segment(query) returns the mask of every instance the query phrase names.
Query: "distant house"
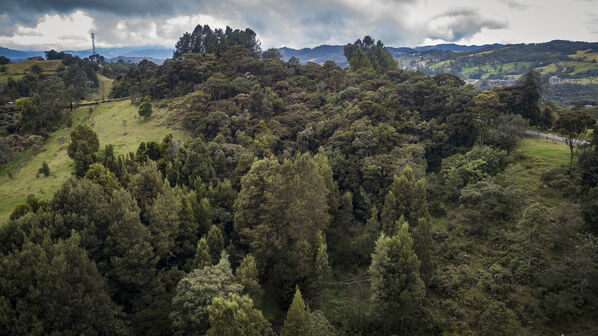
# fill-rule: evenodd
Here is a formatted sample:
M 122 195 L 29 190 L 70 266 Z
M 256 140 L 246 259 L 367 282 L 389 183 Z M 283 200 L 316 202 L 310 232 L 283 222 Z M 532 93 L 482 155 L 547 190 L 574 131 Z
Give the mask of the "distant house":
M 557 84 L 561 82 L 561 78 L 557 76 L 551 76 L 549 79 L 549 83 L 552 84 Z
M 43 61 L 45 59 L 42 57 L 38 56 L 34 56 L 32 57 L 28 57 L 27 60 Z
M 511 86 L 515 84 L 517 82 L 514 80 L 487 80 L 488 84 L 490 87 L 494 87 L 507 86 Z

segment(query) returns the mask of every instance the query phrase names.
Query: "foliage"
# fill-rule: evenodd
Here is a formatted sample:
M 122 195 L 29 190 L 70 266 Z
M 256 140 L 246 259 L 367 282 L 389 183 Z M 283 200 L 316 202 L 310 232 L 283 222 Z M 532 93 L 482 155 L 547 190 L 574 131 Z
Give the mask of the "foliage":
M 78 176 L 84 176 L 90 165 L 96 162 L 97 158 L 96 154 L 99 149 L 99 141 L 97 135 L 89 126 L 83 125 L 77 125 L 70 133 L 71 141 L 67 150 L 69 157 L 75 161 L 75 174 Z
M 197 25 L 191 34 L 187 33 L 181 36 L 175 47 L 173 57 L 177 58 L 189 53 L 220 53 L 225 51 L 232 46 L 239 45 L 257 53 L 260 49 L 260 44 L 256 37 L 256 33 L 252 30 L 248 28 L 241 30 L 237 29 L 233 30 L 227 26 L 225 30 L 219 29 L 212 30 L 208 25 Z
M 371 296 L 374 313 L 381 324 L 393 330 L 404 330 L 414 325 L 418 311 L 425 294 L 424 285 L 419 274 L 420 262 L 413 249 L 413 240 L 408 230 L 408 223 L 402 222 L 395 235 L 388 237 L 383 234 L 378 238 L 369 271 L 371 275 Z
M 281 336 L 297 336 L 310 334 L 312 330 L 312 322 L 309 308 L 303 300 L 300 289 L 297 286 L 293 299 L 286 316 L 281 334 Z
M 236 283 L 229 263 L 227 254 L 223 253 L 221 259 L 217 265 L 194 270 L 180 281 L 177 286 L 175 295 L 172 300 L 172 304 L 173 310 L 170 316 L 172 320 L 175 335 L 204 335 L 210 326 L 208 309 L 215 298 L 224 298 L 231 294 L 238 294 L 242 291 L 242 286 Z
M 235 273 L 238 282 L 243 286 L 244 290 L 249 296 L 256 305 L 258 305 L 261 303 L 264 292 L 259 282 L 259 274 L 256 263 L 255 258 L 249 254 L 244 257 L 239 266 L 236 270 Z
M 570 149 L 570 160 L 569 167 L 571 168 L 573 163 L 574 149 L 578 142 L 583 139 L 586 133 L 587 129 L 595 123 L 595 120 L 582 110 L 574 110 L 563 112 L 559 117 L 555 125 L 555 129 L 563 135 L 567 144 Z
M 53 242 L 47 236 L 39 244 L 29 241 L 25 242 L 22 248 L 2 257 L 0 265 L 2 277 L 0 288 L 1 298 L 0 303 L 3 313 L 0 319 L 0 324 L 3 330 L 10 330 L 12 334 L 19 335 L 59 333 L 70 334 L 107 334 L 123 328 L 122 324 L 118 319 L 118 310 L 108 294 L 106 282 L 97 269 L 95 264 L 89 259 L 85 250 L 80 247 L 80 238 L 75 232 L 70 239 Z
M 235 294 L 229 294 L 227 298 L 216 297 L 208 308 L 210 324 L 210 328 L 205 335 L 231 335 L 247 335 L 251 336 L 270 335 L 272 332 L 268 322 L 263 317 L 261 312 L 253 307 L 253 301 L 247 296 L 241 297 Z
M 144 120 L 148 120 L 151 116 L 152 112 L 152 106 L 150 102 L 146 101 L 145 101 L 141 103 L 138 113 L 139 113 L 139 116 L 144 118 Z
M 383 43 L 379 40 L 375 43 L 373 39 L 369 36 L 365 36 L 363 40 L 358 39 L 352 44 L 347 44 L 344 48 L 344 54 L 353 71 L 357 71 L 361 69 L 367 69 L 374 70 L 378 72 L 385 72 L 398 69 L 398 65 L 388 50 L 384 47 Z
M 48 177 L 50 174 L 50 170 L 48 165 L 47 162 L 44 161 L 42 164 L 42 167 L 38 170 L 38 174 L 42 174 L 46 177 Z

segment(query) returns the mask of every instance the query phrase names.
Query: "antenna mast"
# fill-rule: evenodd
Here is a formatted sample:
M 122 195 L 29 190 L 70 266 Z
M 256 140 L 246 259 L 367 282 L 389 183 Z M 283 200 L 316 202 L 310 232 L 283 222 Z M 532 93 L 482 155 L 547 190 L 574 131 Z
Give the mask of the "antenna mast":
M 99 57 L 98 58 L 98 54 L 96 54 L 95 43 L 95 33 L 92 32 L 91 34 L 92 46 L 92 53 L 90 56 L 90 60 L 94 62 L 97 62 Z

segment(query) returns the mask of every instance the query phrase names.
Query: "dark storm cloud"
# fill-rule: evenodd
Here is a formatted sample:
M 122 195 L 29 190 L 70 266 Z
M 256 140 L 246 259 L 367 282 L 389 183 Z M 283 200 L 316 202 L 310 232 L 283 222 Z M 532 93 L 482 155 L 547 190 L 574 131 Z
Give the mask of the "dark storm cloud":
M 497 29 L 506 26 L 505 22 L 484 18 L 476 10 L 452 10 L 431 19 L 439 21 L 431 26 L 428 22 L 430 18 L 420 17 L 410 20 L 410 9 L 427 5 L 429 0 L 195 0 L 105 0 L 87 1 L 65 0 L 0 0 L 0 36 L 15 36 L 15 42 L 23 29 L 14 35 L 17 25 L 34 28 L 43 20 L 45 14 L 57 14 L 67 16 L 80 10 L 93 19 L 93 31 L 99 32 L 97 41 L 105 45 L 117 45 L 153 43 L 173 45 L 182 33 L 192 30 L 196 24 L 209 24 L 222 28 L 225 24 L 237 28 L 250 27 L 255 30 L 265 47 L 286 45 L 296 47 L 313 46 L 324 43 L 343 44 L 361 37 L 366 34 L 382 40 L 388 45 L 415 45 L 427 38 L 454 41 L 470 37 L 484 29 Z M 86 30 L 82 35 L 88 35 Z
M 178 13 L 201 9 L 202 1 L 168 1 L 160 0 L 156 1 L 140 0 L 103 0 L 93 1 L 59 0 L 3 0 L 0 12 L 15 13 L 45 13 L 49 12 L 66 13 L 79 9 L 107 12 L 122 16 L 143 15 L 170 15 Z
M 427 37 L 434 39 L 439 39 L 451 42 L 458 41 L 472 36 L 479 33 L 484 29 L 504 29 L 508 27 L 508 22 L 482 17 L 477 9 L 467 8 L 462 8 L 458 9 L 451 9 L 433 18 L 442 23 L 437 26 L 432 28 Z

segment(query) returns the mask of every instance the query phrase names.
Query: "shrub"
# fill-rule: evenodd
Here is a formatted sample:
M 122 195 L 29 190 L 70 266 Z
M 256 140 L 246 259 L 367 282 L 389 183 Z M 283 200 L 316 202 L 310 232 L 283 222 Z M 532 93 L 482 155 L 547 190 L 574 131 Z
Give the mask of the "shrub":
M 48 164 L 44 161 L 41 168 L 39 168 L 38 173 L 38 174 L 42 174 L 47 177 L 48 176 L 50 175 L 50 170 Z
M 152 105 L 148 101 L 144 101 L 140 106 L 138 112 L 140 116 L 144 118 L 144 120 L 148 120 L 150 117 L 152 113 Z

